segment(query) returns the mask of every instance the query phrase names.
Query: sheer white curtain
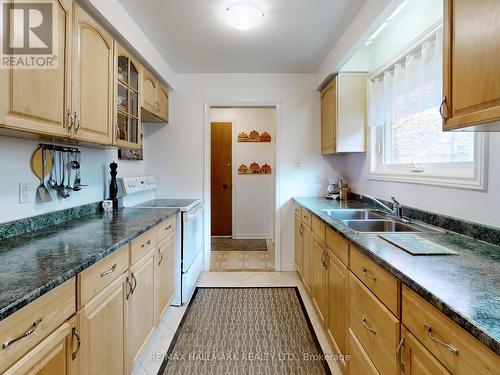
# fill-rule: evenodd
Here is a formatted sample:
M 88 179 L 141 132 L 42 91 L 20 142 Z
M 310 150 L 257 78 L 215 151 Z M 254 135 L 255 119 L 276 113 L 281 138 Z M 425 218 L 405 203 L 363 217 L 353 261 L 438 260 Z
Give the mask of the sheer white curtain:
M 442 67 L 442 29 L 439 29 L 436 33 L 415 49 L 369 82 L 369 127 L 378 127 L 391 124 L 394 119 L 406 117 L 412 114 L 419 113 L 430 108 L 438 109 L 441 101 L 442 91 L 441 71 Z

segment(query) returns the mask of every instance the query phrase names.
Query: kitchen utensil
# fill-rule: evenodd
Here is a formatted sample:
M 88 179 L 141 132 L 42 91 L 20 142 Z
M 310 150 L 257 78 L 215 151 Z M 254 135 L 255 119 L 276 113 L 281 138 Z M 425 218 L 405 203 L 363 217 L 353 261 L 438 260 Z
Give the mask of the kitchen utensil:
M 80 156 L 81 156 L 80 152 L 77 152 L 76 155 L 76 160 L 78 164 L 78 168 L 76 169 L 76 173 L 74 185 L 74 190 L 77 191 L 81 190 L 81 180 L 80 176 L 81 162 Z
M 42 146 L 36 149 L 31 158 L 30 164 L 33 174 L 39 179 L 45 178 L 51 169 L 53 165 L 53 159 L 51 155 L 46 155 L 46 162 L 45 160 L 46 165 L 45 169 L 46 171 L 44 175 L 42 168 Z
M 51 202 L 52 198 L 45 184 L 46 168 L 45 170 L 46 164 L 46 151 L 44 147 L 41 148 L 42 156 L 42 163 L 41 161 L 42 166 L 41 173 L 40 184 L 37 189 L 37 195 L 41 202 Z
M 55 162 L 53 162 L 51 167 L 50 170 L 50 174 L 48 182 L 48 184 L 52 189 L 57 191 L 57 188 L 55 187 L 58 187 L 57 181 L 54 178 L 54 176 Z M 53 150 L 49 150 L 49 154 L 51 159 L 54 161 L 54 152 Z
M 70 195 L 68 191 L 66 190 L 65 185 L 65 159 L 64 152 L 59 152 L 59 167 L 61 175 L 62 175 L 61 182 L 59 185 L 59 189 L 57 190 L 58 194 L 60 197 L 65 199 L 69 197 Z

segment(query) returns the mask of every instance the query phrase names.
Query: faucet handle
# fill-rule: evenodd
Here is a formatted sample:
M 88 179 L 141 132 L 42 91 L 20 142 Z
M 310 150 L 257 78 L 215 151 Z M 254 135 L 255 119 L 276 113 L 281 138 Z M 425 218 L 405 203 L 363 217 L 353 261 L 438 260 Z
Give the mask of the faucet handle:
M 400 205 L 399 201 L 396 200 L 394 196 L 391 196 L 391 198 L 394 204 L 396 205 Z

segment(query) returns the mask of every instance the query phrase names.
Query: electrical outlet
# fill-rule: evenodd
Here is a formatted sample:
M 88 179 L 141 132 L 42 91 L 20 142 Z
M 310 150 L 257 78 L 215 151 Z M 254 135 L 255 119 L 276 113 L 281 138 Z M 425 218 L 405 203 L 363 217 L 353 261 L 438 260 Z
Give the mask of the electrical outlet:
M 315 183 L 317 184 L 321 184 L 323 183 L 323 179 L 321 175 L 319 175 L 319 174 L 315 176 Z
M 19 203 L 27 203 L 31 201 L 32 195 L 32 187 L 30 183 L 19 183 Z
M 300 161 L 296 161 L 295 164 L 295 169 L 301 169 L 302 167 L 302 166 Z

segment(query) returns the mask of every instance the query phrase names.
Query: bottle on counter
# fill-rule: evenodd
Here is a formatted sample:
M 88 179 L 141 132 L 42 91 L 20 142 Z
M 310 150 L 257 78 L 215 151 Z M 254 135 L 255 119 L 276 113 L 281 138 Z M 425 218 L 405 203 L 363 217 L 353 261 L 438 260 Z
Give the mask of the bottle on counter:
M 351 191 L 351 190 L 347 183 L 343 182 L 340 190 L 340 194 L 339 199 L 344 201 L 349 199 Z

